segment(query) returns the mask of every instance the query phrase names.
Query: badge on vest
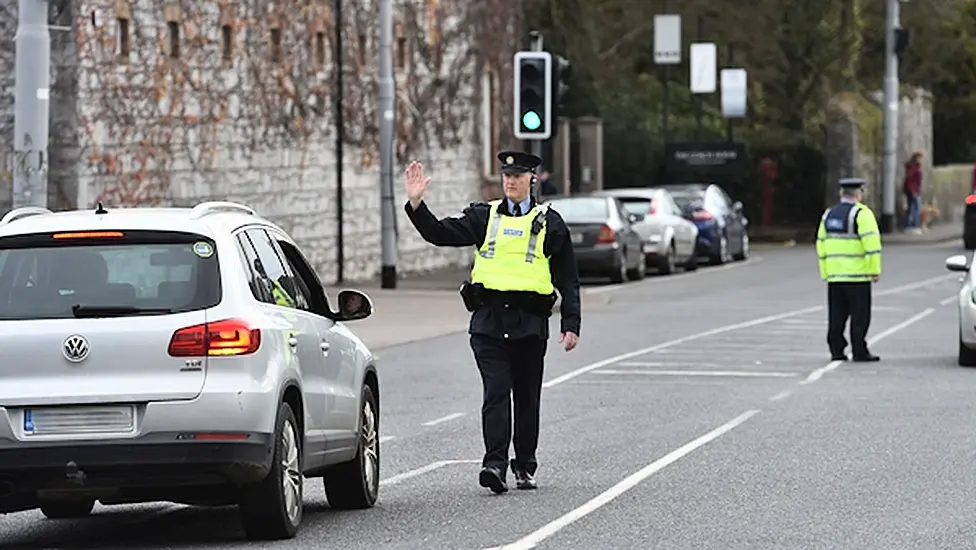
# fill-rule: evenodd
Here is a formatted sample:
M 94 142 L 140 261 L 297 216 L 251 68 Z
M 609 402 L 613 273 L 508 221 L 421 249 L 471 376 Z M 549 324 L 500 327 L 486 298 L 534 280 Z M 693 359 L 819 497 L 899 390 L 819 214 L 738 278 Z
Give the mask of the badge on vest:
M 832 230 L 843 230 L 846 224 L 844 220 L 835 218 L 828 218 L 825 222 L 826 228 Z
M 524 231 L 520 229 L 510 228 L 506 228 L 502 231 L 505 236 L 518 237 L 524 237 Z

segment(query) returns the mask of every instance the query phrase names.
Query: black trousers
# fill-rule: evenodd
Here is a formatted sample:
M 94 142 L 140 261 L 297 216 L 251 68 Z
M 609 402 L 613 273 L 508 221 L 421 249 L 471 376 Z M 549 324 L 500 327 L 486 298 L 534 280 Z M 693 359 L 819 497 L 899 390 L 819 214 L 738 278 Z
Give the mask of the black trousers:
M 471 334 L 470 342 L 483 382 L 482 429 L 486 452 L 483 461 L 483 467 L 497 467 L 505 474 L 509 465 L 509 443 L 514 443 L 515 458 L 511 463 L 513 468 L 520 468 L 533 475 L 537 469 L 536 450 L 538 445 L 542 381 L 547 341 L 540 338 L 523 338 L 515 340 L 507 340 L 479 334 Z M 514 396 L 514 439 L 512 435 L 512 404 Z
M 872 282 L 851 282 L 849 283 L 828 283 L 828 328 L 827 341 L 832 355 L 842 355 L 848 344 L 844 334 L 848 318 L 850 319 L 850 333 L 852 353 L 855 357 L 868 355 L 866 336 L 871 322 Z

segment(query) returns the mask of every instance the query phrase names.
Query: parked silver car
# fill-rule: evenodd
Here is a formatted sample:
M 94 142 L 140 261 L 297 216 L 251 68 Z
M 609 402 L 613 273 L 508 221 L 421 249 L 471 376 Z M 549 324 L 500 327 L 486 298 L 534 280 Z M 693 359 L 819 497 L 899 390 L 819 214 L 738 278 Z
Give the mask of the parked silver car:
M 601 191 L 601 194 L 616 197 L 630 214 L 637 216 L 637 220 L 633 224 L 634 230 L 640 234 L 647 267 L 657 269 L 660 274 L 669 274 L 674 272 L 679 265 L 688 271 L 698 269 L 697 257 L 695 251 L 698 238 L 698 229 L 693 222 L 686 219 L 668 191 L 662 188 L 620 188 Z
M 376 502 L 379 484 L 379 383 L 372 353 L 343 323 L 369 316 L 373 308 L 368 296 L 352 289 L 339 292 L 336 310 L 297 244 L 281 229 L 239 204 L 211 202 L 188 209 L 98 209 L 57 213 L 37 208 L 16 209 L 0 219 L 0 514 L 39 507 L 50 519 L 89 515 L 96 500 L 104 504 L 168 501 L 197 505 L 239 505 L 244 530 L 251 539 L 293 538 L 303 516 L 303 477 L 322 477 L 332 508 L 368 508 Z

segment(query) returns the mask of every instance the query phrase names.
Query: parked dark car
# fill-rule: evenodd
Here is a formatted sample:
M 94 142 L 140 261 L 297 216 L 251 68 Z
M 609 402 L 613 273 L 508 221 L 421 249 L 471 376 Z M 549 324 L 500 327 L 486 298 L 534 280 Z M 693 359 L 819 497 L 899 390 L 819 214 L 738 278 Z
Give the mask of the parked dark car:
M 697 244 L 697 254 L 706 257 L 712 265 L 723 264 L 732 260 L 745 260 L 750 254 L 748 221 L 743 212 L 742 202 L 732 200 L 718 184 L 694 183 L 692 184 L 678 184 L 666 186 L 675 201 L 682 210 L 684 216 L 695 223 L 699 230 Z
M 645 264 L 641 238 L 631 224 L 637 221 L 637 216 L 628 213 L 617 198 L 601 196 L 574 196 L 570 197 L 557 197 L 547 201 L 552 209 L 558 212 L 569 226 L 580 276 L 605 276 L 615 283 L 620 283 L 627 279 L 638 280 L 645 276 Z

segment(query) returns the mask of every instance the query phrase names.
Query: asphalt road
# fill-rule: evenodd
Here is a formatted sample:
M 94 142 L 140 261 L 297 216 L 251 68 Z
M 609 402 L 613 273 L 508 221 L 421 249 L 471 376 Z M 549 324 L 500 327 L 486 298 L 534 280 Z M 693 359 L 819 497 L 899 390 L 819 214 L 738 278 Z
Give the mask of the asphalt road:
M 219 548 L 466 549 L 741 548 L 972 548 L 976 539 L 976 518 L 971 510 L 976 490 L 976 372 L 955 366 L 957 313 L 947 301 L 956 293 L 958 277 L 942 267 L 955 246 L 905 245 L 886 248 L 884 280 L 876 286 L 871 344 L 882 363 L 829 365 L 825 339 L 824 291 L 810 247 L 757 249 L 749 262 L 615 287 L 588 287 L 587 292 L 608 294 L 610 303 L 584 312 L 582 343 L 572 354 L 551 345 L 544 394 L 538 490 L 494 496 L 476 485 L 480 458 L 480 381 L 463 332 L 383 350 L 381 361 L 383 457 L 383 485 L 377 507 L 367 511 L 336 513 L 327 507 L 320 481 L 308 481 L 306 522 L 297 539 L 270 545 L 245 542 L 233 508 L 211 509 L 164 505 L 99 508 L 93 517 L 80 521 L 51 521 L 34 512 L 0 516 L 0 548 Z

